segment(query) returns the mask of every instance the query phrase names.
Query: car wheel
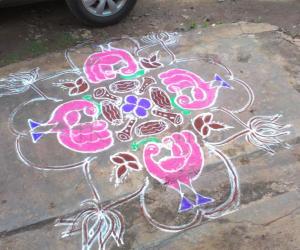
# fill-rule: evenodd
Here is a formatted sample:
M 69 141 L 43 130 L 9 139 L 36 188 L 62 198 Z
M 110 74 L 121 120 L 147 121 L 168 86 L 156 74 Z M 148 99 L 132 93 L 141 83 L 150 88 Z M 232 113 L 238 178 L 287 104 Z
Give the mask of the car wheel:
M 88 25 L 99 26 L 105 26 L 115 24 L 125 17 L 132 9 L 137 1 L 138 0 L 66 0 L 67 4 L 69 7 L 72 13 L 84 23 Z

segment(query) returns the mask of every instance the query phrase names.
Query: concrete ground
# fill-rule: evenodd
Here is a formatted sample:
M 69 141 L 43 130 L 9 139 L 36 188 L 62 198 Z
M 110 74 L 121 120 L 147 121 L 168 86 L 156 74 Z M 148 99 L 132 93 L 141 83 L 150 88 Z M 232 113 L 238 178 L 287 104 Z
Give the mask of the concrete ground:
M 172 233 L 163 232 L 152 226 L 142 215 L 138 198 L 117 208 L 125 217 L 124 245 L 118 248 L 112 239 L 107 245 L 107 249 L 153 249 L 248 250 L 252 249 L 267 250 L 300 250 L 300 180 L 300 97 L 300 52 L 299 47 L 300 21 L 299 16 L 300 2 L 296 0 L 258 0 L 214 1 L 202 0 L 178 1 L 152 1 L 140 0 L 135 10 L 125 21 L 113 27 L 98 29 L 83 28 L 75 22 L 63 3 L 55 2 L 0 11 L 0 36 L 0 48 L 1 58 L 0 79 L 12 73 L 29 70 L 38 66 L 42 76 L 49 73 L 68 69 L 63 50 L 81 41 L 92 38 L 100 43 L 114 37 L 125 35 L 140 37 L 152 31 L 167 30 L 180 32 L 179 44 L 172 48 L 180 58 L 199 56 L 216 58 L 233 71 L 234 76 L 247 82 L 255 94 L 255 101 L 250 109 L 240 114 L 240 118 L 245 121 L 254 116 L 282 114 L 281 122 L 292 125 L 291 134 L 282 138 L 292 147 L 277 147 L 273 156 L 240 139 L 221 148 L 230 157 L 238 173 L 241 193 L 240 206 L 230 213 L 215 219 L 204 219 L 200 225 L 184 232 Z M 81 249 L 81 234 L 61 239 L 62 227 L 54 227 L 56 219 L 77 214 L 81 210 L 79 203 L 91 196 L 80 169 L 69 171 L 41 171 L 28 167 L 18 159 L 15 143 L 16 137 L 9 129 L 11 114 L 17 105 L 38 96 L 33 90 L 17 95 L 0 97 L 0 138 L 0 250 Z M 175 192 L 150 179 L 150 192 L 146 196 L 150 212 L 158 221 L 168 224 L 179 224 L 189 221 L 191 214 L 177 215 L 178 198 Z M 106 155 L 92 163 L 91 174 L 106 204 L 138 189 L 147 175 L 146 170 L 139 174 L 132 173 L 119 189 L 109 182 L 112 166 L 105 163 Z M 222 163 L 205 152 L 207 159 L 205 170 L 195 186 L 219 201 L 228 195 L 229 187 L 228 179 Z M 43 141 L 52 144 L 51 150 L 25 141 L 25 151 L 42 165 L 79 159 L 77 155 L 57 145 L 57 140 L 49 138 Z M 16 116 L 16 131 L 27 129 L 26 119 L 36 117 L 46 120 L 55 103 L 45 105 L 37 103 Z M 245 94 L 237 85 L 234 90 L 226 90 L 216 104 L 234 109 L 246 99 Z M 44 92 L 51 96 L 66 98 L 66 93 L 52 86 L 53 80 L 46 80 L 39 85 Z M 183 66 L 207 77 L 216 73 L 211 66 L 190 63 Z M 76 50 L 73 56 L 81 64 L 91 49 L 86 47 Z M 229 119 L 221 114 L 217 117 L 222 121 L 238 128 L 236 124 L 231 124 Z M 125 48 L 131 49 L 128 40 L 115 42 Z M 165 62 L 171 58 L 163 52 L 160 59 Z M 128 150 L 129 146 L 120 144 L 117 149 Z M 179 130 L 192 128 L 186 123 Z M 231 23 L 243 20 L 252 22 Z
M 206 28 L 213 24 L 231 23 L 241 21 L 260 23 L 269 23 L 277 26 L 288 34 L 294 38 L 299 38 L 300 30 L 300 15 L 299 17 L 300 3 L 298 0 L 186 0 L 155 0 L 151 1 L 145 0 L 138 0 L 137 6 L 127 19 L 117 25 L 112 27 L 93 29 L 83 26 L 75 20 L 68 10 L 64 2 L 60 1 L 10 8 L 0 9 L 0 65 L 2 66 L 25 59 L 35 57 L 50 52 L 63 50 L 81 41 L 88 39 L 94 39 L 98 41 L 103 41 L 112 37 L 119 37 L 123 35 L 137 36 L 144 35 L 151 31 L 165 30 L 172 31 L 187 31 L 199 27 Z
M 283 115 L 283 122 L 292 124 L 291 133 L 283 139 L 292 146 L 288 149 L 279 146 L 273 156 L 241 140 L 227 145 L 222 149 L 232 160 L 240 177 L 241 203 L 238 209 L 232 213 L 213 220 L 204 220 L 201 225 L 187 231 L 172 234 L 163 232 L 150 225 L 141 214 L 138 200 L 134 200 L 121 206 L 119 210 L 123 213 L 126 223 L 126 231 L 124 237 L 124 245 L 119 249 L 217 249 L 235 250 L 246 249 L 266 249 L 295 250 L 300 249 L 300 213 L 299 180 L 300 156 L 299 137 L 300 133 L 299 92 L 299 63 L 300 55 L 299 48 L 295 40 L 280 31 L 278 27 L 267 24 L 240 23 L 236 24 L 225 24 L 207 28 L 196 28 L 183 34 L 175 53 L 183 58 L 199 55 L 216 55 L 222 63 L 230 68 L 236 76 L 249 83 L 255 94 L 255 102 L 251 109 L 242 113 L 240 118 L 247 120 L 254 115 L 269 115 L 278 113 Z M 61 228 L 53 226 L 56 219 L 78 212 L 80 202 L 90 195 L 80 170 L 56 172 L 40 171 L 25 166 L 17 157 L 14 144 L 15 136 L 8 131 L 8 119 L 14 107 L 26 98 L 32 98 L 37 95 L 32 91 L 19 95 L 1 98 L 1 149 L 0 153 L 1 163 L 0 187 L 1 201 L 0 224 L 0 248 L 5 250 L 32 249 L 80 249 L 81 235 L 60 239 Z M 146 197 L 151 204 L 151 212 L 156 219 L 168 224 L 178 223 L 188 221 L 189 217 L 176 214 L 178 199 L 174 191 L 162 187 L 156 181 L 150 183 L 152 192 Z M 142 178 L 130 176 L 120 190 L 107 181 L 111 171 L 110 167 L 101 167 L 106 160 L 102 160 L 92 167 L 91 173 L 105 201 L 114 200 L 121 196 L 135 191 L 142 184 Z M 195 185 L 216 198 L 224 196 L 228 191 L 228 181 L 221 162 L 214 160 L 206 162 L 206 169 L 200 182 Z M 53 53 L 45 56 L 0 68 L 0 75 L 5 76 L 12 72 L 23 71 L 39 66 L 43 74 L 68 68 L 62 53 Z M 70 159 L 70 155 L 60 147 L 52 147 L 51 154 L 38 146 L 35 152 L 42 164 Z M 22 122 L 28 114 L 46 118 L 46 113 L 54 107 L 51 103 L 47 106 L 34 106 L 32 110 L 27 110 L 17 117 L 20 122 L 16 124 L 16 129 L 22 129 Z M 243 93 L 238 87 L 235 91 L 221 96 L 219 105 L 224 105 L 233 108 L 244 100 Z M 47 94 L 63 96 L 46 82 L 41 86 Z M 213 73 L 211 69 L 191 64 L 194 70 L 205 75 Z M 76 58 L 81 61 L 89 51 L 84 50 L 80 53 L 75 53 Z M 106 249 L 118 249 L 114 242 L 110 241 Z M 187 123 L 178 129 L 189 128 Z M 166 60 L 168 55 L 163 55 L 162 60 Z M 71 159 L 77 159 L 75 154 Z M 124 41 L 123 46 L 128 46 Z

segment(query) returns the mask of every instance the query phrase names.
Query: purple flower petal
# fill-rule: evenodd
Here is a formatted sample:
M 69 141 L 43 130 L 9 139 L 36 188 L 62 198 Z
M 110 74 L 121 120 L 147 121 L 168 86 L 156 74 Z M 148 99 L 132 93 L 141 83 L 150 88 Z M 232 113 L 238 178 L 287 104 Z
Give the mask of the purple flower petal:
M 149 100 L 144 98 L 143 98 L 139 100 L 138 105 L 138 106 L 142 107 L 146 109 L 149 109 L 151 106 L 151 104 Z
M 147 112 L 143 107 L 139 107 L 135 110 L 135 114 L 140 117 L 143 117 L 147 116 Z
M 128 96 L 126 98 L 126 102 L 130 103 L 131 104 L 136 104 L 137 102 L 137 97 L 133 95 Z
M 128 112 L 134 111 L 132 110 L 136 107 L 135 106 L 134 104 L 126 104 L 122 106 L 122 110 L 125 112 L 130 113 Z

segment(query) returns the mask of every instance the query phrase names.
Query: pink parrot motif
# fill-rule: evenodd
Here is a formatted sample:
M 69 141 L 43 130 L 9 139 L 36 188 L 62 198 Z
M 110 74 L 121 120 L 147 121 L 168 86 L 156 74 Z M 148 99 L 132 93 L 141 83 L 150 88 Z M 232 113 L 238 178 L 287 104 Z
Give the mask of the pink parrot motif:
M 214 104 L 217 98 L 219 91 L 221 87 L 230 88 L 230 85 L 219 76 L 216 73 L 214 80 L 210 82 L 204 81 L 201 77 L 194 73 L 187 70 L 179 69 L 172 69 L 162 73 L 158 75 L 161 80 L 163 84 L 166 85 L 167 89 L 170 93 L 176 93 L 176 97 L 175 101 L 177 105 L 185 109 L 192 110 L 198 110 L 210 107 Z M 191 96 L 186 95 L 181 93 L 185 90 L 190 90 Z M 212 86 L 213 82 L 218 84 L 216 86 Z
M 84 64 L 84 72 L 89 82 L 96 84 L 106 80 L 111 80 L 116 78 L 117 73 L 124 75 L 132 75 L 138 71 L 138 64 L 130 53 L 126 51 L 121 49 L 111 48 L 111 49 L 100 52 L 95 53 L 90 55 L 87 59 Z M 119 69 L 117 70 L 114 68 L 119 64 Z
M 195 207 L 210 203 L 214 201 L 212 198 L 206 197 L 196 192 L 191 183 L 200 176 L 204 163 L 203 151 L 197 141 L 195 134 L 184 129 L 183 131 L 164 137 L 161 144 L 155 143 L 147 143 L 143 152 L 145 167 L 151 176 L 160 182 L 177 191 L 181 196 L 181 201 L 179 207 L 179 212 L 187 211 Z M 181 190 L 181 186 L 182 184 L 188 187 L 195 195 L 195 202 L 190 201 Z M 171 155 L 160 158 L 160 160 L 153 159 L 161 153 L 162 146 L 170 150 Z
M 47 122 L 42 124 L 29 119 L 28 122 L 31 129 L 31 134 L 33 142 L 35 143 L 45 135 L 48 134 L 57 134 L 57 138 L 60 144 L 73 151 L 84 153 L 96 153 L 101 152 L 109 148 L 113 145 L 113 140 L 112 133 L 108 130 L 108 126 L 106 122 L 102 120 L 95 120 L 98 111 L 94 104 L 85 100 L 73 100 L 58 106 L 52 113 L 51 117 Z M 91 118 L 91 121 L 80 123 L 82 116 L 82 114 Z

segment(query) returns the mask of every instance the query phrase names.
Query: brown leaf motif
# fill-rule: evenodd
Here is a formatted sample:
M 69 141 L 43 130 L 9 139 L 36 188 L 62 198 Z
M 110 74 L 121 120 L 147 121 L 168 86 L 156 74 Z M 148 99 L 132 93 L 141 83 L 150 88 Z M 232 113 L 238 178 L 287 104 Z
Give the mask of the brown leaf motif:
M 192 124 L 195 130 L 204 138 L 208 137 L 211 133 L 212 130 L 220 131 L 225 130 L 231 128 L 231 127 L 218 122 L 213 121 L 213 114 L 211 113 L 203 113 L 197 116 L 192 120 Z
M 56 84 L 58 85 L 65 89 L 68 89 L 69 91 L 69 96 L 76 96 L 84 93 L 88 91 L 89 89 L 90 88 L 88 83 L 81 77 L 79 78 L 73 82 L 68 82 Z
M 112 175 L 111 181 L 112 181 L 114 176 L 115 178 L 115 186 L 118 186 L 119 184 L 124 182 L 130 172 L 135 171 L 139 171 L 143 168 L 139 161 L 133 154 L 126 152 L 121 152 L 115 154 L 110 157 L 111 162 L 115 164 L 115 166 Z
M 163 64 L 159 62 L 158 53 L 157 53 L 150 55 L 150 58 L 142 58 L 140 61 L 141 66 L 145 69 L 156 69 L 163 66 Z

